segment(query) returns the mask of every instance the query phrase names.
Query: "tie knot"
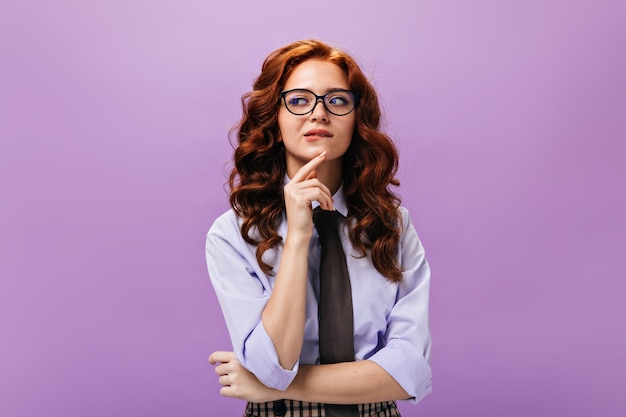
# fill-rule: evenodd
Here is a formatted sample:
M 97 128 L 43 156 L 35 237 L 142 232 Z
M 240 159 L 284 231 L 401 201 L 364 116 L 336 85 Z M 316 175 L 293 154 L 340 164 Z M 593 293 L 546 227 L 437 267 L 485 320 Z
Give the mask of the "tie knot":
M 313 221 L 317 230 L 320 235 L 325 230 L 331 229 L 338 232 L 340 222 L 343 218 L 343 215 L 337 211 L 332 211 L 324 210 L 319 207 L 313 210 Z

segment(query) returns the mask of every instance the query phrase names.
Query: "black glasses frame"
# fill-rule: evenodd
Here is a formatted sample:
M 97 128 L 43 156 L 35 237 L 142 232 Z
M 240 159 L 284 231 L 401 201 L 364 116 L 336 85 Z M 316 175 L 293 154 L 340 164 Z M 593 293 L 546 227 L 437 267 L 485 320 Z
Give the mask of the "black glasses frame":
M 325 94 L 320 96 L 307 89 L 298 88 L 294 89 L 288 90 L 280 92 L 280 98 L 282 98 L 284 104 L 286 109 L 291 113 L 299 116 L 306 115 L 313 112 L 321 99 L 325 109 L 330 113 L 337 116 L 344 116 L 349 114 L 357 107 L 359 100 L 359 95 L 351 90 L 343 89 L 334 89 L 330 90 Z M 296 113 L 291 110 L 287 104 L 286 99 L 287 94 L 294 91 L 302 91 L 307 92 L 311 94 L 315 97 L 315 103 L 312 109 L 304 113 Z M 329 109 L 326 102 L 326 98 L 329 94 L 337 92 L 346 92 L 351 94 L 354 98 L 354 105 L 348 112 L 344 113 L 336 113 Z

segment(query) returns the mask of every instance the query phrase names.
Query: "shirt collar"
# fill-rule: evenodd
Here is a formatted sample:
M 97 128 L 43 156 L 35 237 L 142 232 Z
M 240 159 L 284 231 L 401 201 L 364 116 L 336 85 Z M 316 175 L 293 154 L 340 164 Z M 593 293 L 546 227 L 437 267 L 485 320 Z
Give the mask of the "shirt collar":
M 337 211 L 345 217 L 347 217 L 348 211 L 347 205 L 344 197 L 343 188 L 343 182 L 333 196 L 335 209 Z M 320 205 L 317 201 L 312 201 L 312 208 L 314 209 Z M 284 184 L 289 183 L 291 179 L 286 174 Z

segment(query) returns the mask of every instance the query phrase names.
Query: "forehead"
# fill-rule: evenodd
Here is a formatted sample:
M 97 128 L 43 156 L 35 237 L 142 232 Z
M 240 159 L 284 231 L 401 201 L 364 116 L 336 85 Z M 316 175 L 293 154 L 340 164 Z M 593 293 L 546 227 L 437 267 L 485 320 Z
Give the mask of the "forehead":
M 341 68 L 332 62 L 316 59 L 309 59 L 295 67 L 285 84 L 284 90 L 288 90 L 298 88 L 308 89 L 319 94 L 324 93 L 329 90 L 335 88 L 349 89 L 347 76 Z

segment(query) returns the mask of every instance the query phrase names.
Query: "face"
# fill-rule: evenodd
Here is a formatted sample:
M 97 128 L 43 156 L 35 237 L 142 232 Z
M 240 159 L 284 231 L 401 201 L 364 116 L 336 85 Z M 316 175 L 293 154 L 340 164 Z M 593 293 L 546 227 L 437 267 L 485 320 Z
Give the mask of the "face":
M 332 165 L 341 169 L 341 158 L 349 147 L 355 126 L 355 111 L 343 116 L 337 116 L 327 111 L 320 99 L 312 113 L 300 116 L 290 113 L 282 101 L 278 115 L 278 123 L 282 141 L 285 147 L 287 167 L 287 173 L 291 177 L 305 164 L 323 151 L 328 152 L 324 164 Z M 347 77 L 341 68 L 331 62 L 315 59 L 310 59 L 298 65 L 287 80 L 283 91 L 294 89 L 308 89 L 320 97 L 333 89 L 349 89 Z

